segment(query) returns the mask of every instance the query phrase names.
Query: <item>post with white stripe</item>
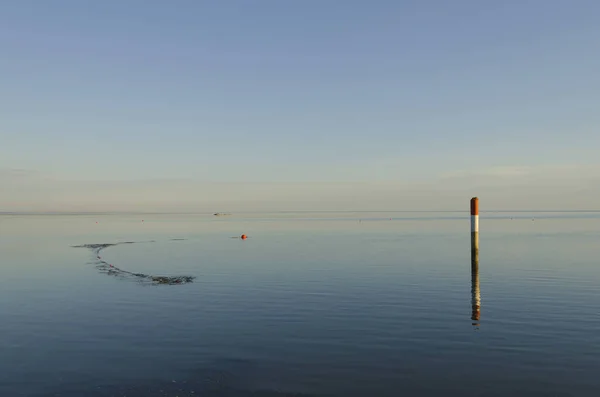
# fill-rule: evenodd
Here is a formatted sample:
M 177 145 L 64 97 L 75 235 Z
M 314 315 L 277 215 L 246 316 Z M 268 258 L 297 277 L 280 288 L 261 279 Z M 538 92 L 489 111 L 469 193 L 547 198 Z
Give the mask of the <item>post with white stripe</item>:
M 470 200 L 471 226 L 471 299 L 472 311 L 471 318 L 473 326 L 479 327 L 481 301 L 479 279 L 479 199 L 475 197 Z
M 471 246 L 472 260 L 477 260 L 478 262 L 479 256 L 479 200 L 477 197 L 473 197 L 470 202 L 471 224 Z

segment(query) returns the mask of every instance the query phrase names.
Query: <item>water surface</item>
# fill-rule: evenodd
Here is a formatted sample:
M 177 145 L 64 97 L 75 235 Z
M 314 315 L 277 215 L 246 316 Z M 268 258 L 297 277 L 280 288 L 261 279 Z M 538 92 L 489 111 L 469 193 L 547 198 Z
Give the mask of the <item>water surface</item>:
M 482 213 L 480 261 L 477 277 L 471 274 L 470 242 L 468 213 L 314 213 L 206 215 L 0 215 L 1 280 L 0 285 L 0 396 L 386 396 L 410 395 L 431 396 L 596 396 L 600 391 L 600 289 L 600 213 Z M 98 255 L 105 263 L 134 274 L 195 277 L 192 282 L 166 286 L 126 274 L 116 274 L 99 265 Z M 131 242 L 108 247 L 99 254 L 76 245 Z M 477 313 L 473 313 L 473 297 L 482 305 Z M 251 237 L 245 241 L 235 237 L 244 233 Z

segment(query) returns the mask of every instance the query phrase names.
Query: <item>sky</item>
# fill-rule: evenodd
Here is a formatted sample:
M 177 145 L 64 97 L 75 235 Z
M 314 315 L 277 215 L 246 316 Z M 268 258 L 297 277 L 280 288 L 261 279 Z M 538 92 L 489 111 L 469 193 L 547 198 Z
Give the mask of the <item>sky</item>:
M 72 0 L 8 0 L 0 3 L 0 211 L 155 211 L 333 210 L 415 210 L 468 208 L 469 197 L 479 195 L 493 209 L 600 209 L 600 2 L 589 0 L 471 0 L 281 1 L 107 0 L 100 2 Z

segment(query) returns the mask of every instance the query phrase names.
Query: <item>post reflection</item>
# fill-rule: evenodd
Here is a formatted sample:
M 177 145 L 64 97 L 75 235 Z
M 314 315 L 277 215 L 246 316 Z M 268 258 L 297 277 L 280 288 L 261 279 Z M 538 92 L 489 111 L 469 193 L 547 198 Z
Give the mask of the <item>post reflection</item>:
M 479 327 L 481 299 L 480 293 L 479 270 L 479 250 L 472 250 L 471 259 L 471 301 L 472 311 L 471 315 L 472 325 L 477 328 Z

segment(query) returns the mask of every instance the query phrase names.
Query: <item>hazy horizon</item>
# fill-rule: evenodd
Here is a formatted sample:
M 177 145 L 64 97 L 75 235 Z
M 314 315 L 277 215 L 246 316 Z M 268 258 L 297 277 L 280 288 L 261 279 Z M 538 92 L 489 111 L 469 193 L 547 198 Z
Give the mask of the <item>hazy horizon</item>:
M 0 212 L 198 212 L 343 211 L 457 211 L 468 208 L 469 197 L 478 196 L 481 200 L 482 210 L 596 210 L 600 194 L 599 167 L 561 167 L 491 170 L 484 172 L 446 175 L 433 179 L 420 181 L 320 183 L 299 182 L 287 183 L 248 182 L 242 183 L 228 182 L 218 183 L 193 180 L 71 181 L 45 177 L 40 173 L 16 171 L 0 173 L 3 187 L 8 187 L 0 199 Z

